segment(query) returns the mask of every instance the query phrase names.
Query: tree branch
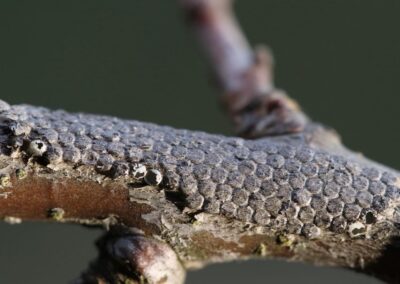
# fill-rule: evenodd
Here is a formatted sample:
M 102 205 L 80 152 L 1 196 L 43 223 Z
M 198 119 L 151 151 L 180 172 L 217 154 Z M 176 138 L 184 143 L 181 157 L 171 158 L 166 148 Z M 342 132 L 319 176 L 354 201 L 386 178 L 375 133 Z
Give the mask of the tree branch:
M 232 0 L 180 0 L 188 21 L 197 35 L 201 45 L 209 58 L 219 83 L 222 93 L 221 100 L 228 114 L 234 123 L 237 134 L 244 137 L 253 138 L 269 135 L 276 135 L 303 131 L 309 119 L 300 111 L 298 104 L 285 95 L 282 91 L 275 89 L 273 82 L 273 58 L 268 49 L 260 46 L 254 52 L 250 47 L 237 22 L 233 13 Z
M 345 148 L 335 132 L 309 120 L 292 100 L 272 86 L 272 57 L 264 50 L 253 52 L 238 27 L 232 13 L 231 2 L 226 0 L 181 0 L 182 7 L 212 63 L 223 93 L 222 100 L 240 135 L 254 140 L 213 135 L 103 116 L 76 114 L 23 105 L 13 107 L 0 100 L 0 217 L 13 224 L 26 220 L 52 220 L 58 222 L 75 222 L 88 225 L 103 225 L 108 231 L 98 243 L 99 256 L 76 282 L 81 283 L 154 283 L 177 284 L 184 282 L 184 269 L 195 269 L 211 263 L 256 257 L 283 258 L 288 260 L 309 262 L 318 265 L 339 266 L 370 274 L 392 283 L 399 283 L 400 275 L 395 265 L 399 256 L 400 190 L 400 174 L 396 171 L 369 160 Z

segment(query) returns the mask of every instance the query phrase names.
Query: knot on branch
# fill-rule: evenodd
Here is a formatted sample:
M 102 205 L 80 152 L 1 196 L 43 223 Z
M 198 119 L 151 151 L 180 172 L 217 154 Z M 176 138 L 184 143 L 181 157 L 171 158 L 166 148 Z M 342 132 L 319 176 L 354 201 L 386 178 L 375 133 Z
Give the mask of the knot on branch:
M 236 132 L 240 136 L 252 139 L 267 136 L 280 135 L 293 133 L 297 133 L 303 131 L 309 120 L 307 116 L 302 112 L 297 102 L 288 97 L 283 91 L 275 90 L 268 94 L 260 94 L 252 97 L 248 101 L 241 109 L 234 111 L 229 105 L 232 103 L 228 100 L 234 96 L 226 96 L 223 103 L 226 107 L 234 123 Z
M 177 256 L 168 244 L 145 236 L 131 229 L 120 226 L 114 227 L 96 242 L 99 250 L 99 256 L 82 275 L 74 284 L 93 283 L 137 283 L 160 284 L 180 284 L 184 282 L 185 276 L 185 272 Z

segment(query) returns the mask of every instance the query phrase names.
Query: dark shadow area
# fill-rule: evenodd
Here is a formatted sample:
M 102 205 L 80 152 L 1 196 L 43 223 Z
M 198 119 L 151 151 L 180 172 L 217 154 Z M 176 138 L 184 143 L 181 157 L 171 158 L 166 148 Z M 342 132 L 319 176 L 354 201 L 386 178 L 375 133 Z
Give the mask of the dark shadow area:
M 371 264 L 365 267 L 366 271 L 372 275 L 374 275 L 379 278 L 390 283 L 400 283 L 400 272 L 398 262 L 400 258 L 400 238 L 396 237 L 391 240 L 389 245 L 387 245 L 383 252 L 381 257 L 377 259 L 376 263 Z
M 223 283 L 243 283 L 260 284 L 283 283 L 314 283 L 335 284 L 339 283 L 344 284 L 364 283 L 366 284 L 383 283 L 375 279 L 347 270 L 341 270 L 334 268 L 316 268 L 310 265 L 295 263 L 291 263 L 280 261 L 252 260 L 245 262 L 233 262 L 229 264 L 218 264 L 210 266 L 201 271 L 196 271 L 189 274 L 188 279 L 188 284 L 197 284 L 208 283 L 212 284 Z

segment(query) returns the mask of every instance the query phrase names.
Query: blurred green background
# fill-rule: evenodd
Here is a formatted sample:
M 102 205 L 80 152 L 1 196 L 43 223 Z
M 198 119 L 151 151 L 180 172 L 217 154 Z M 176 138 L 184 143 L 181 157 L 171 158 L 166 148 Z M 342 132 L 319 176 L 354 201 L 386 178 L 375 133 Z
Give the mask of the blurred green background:
M 14 104 L 26 103 L 77 111 L 100 113 L 217 133 L 231 134 L 229 124 L 216 104 L 216 92 L 211 85 L 207 66 L 193 37 L 182 23 L 182 16 L 175 1 L 147 1 L 143 0 L 117 1 L 91 0 L 70 1 L 38 0 L 14 1 L 4 0 L 0 2 L 0 98 Z M 399 18 L 400 5 L 399 1 L 335 0 L 305 0 L 299 1 L 279 0 L 257 1 L 236 1 L 236 9 L 243 26 L 252 43 L 268 43 L 273 49 L 277 63 L 276 82 L 298 100 L 311 117 L 336 128 L 348 146 L 393 167 L 400 168 L 400 159 L 397 154 L 400 141 L 398 111 L 400 100 L 400 56 Z M 14 226 L 0 223 L 0 283 L 66 283 L 79 273 L 96 254 L 92 242 L 101 232 L 70 225 L 58 225 L 30 223 Z M 212 266 L 204 270 L 188 274 L 188 283 L 294 283 L 379 283 L 374 280 L 346 271 L 279 262 L 266 261 Z

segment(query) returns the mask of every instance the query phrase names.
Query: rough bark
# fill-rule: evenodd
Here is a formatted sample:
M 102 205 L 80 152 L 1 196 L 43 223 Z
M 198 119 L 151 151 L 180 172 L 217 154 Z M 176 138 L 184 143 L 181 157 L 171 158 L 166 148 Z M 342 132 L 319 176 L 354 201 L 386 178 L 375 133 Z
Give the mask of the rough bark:
M 287 95 L 275 89 L 272 80 L 272 58 L 266 49 L 251 50 L 232 13 L 231 0 L 180 0 L 187 19 L 195 31 L 215 71 L 222 93 L 222 102 L 233 122 L 240 138 L 219 136 L 109 117 L 67 113 L 28 106 L 10 106 L 4 102 L 0 104 L 0 217 L 13 224 L 26 220 L 48 220 L 104 226 L 108 231 L 98 243 L 99 256 L 75 283 L 183 283 L 185 269 L 195 269 L 214 262 L 263 257 L 309 262 L 317 265 L 338 266 L 370 274 L 392 283 L 400 283 L 396 262 L 399 255 L 400 181 L 398 172 L 371 161 L 345 148 L 334 131 L 311 121 Z

